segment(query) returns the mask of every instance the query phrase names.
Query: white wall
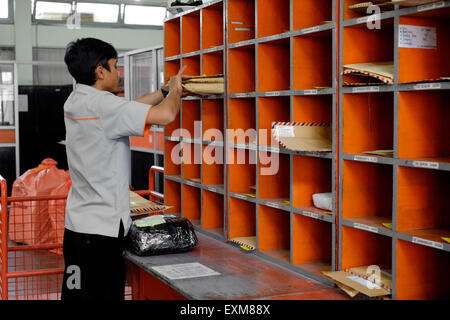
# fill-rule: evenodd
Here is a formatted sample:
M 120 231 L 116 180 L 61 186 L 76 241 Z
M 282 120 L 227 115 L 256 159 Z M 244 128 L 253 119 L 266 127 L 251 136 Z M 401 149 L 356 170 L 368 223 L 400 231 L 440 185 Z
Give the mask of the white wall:
M 32 46 L 37 47 L 65 47 L 69 42 L 78 38 L 89 37 L 94 37 L 110 43 L 117 49 L 136 49 L 163 44 L 163 30 L 111 28 L 84 27 L 78 30 L 70 30 L 62 26 L 56 26 L 34 25 L 32 28 L 33 37 Z

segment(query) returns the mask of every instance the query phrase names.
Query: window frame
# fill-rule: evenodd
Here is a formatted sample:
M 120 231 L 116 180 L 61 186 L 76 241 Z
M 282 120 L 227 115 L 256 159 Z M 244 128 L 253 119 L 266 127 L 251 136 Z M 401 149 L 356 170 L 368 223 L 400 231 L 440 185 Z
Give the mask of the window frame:
M 125 9 L 126 5 L 133 5 L 153 7 L 158 7 L 167 8 L 162 5 L 156 5 L 145 3 L 136 3 L 135 1 L 127 0 L 123 0 L 119 2 L 114 2 L 111 0 L 98 0 L 94 2 L 87 0 L 35 0 L 34 3 L 32 18 L 32 25 L 65 25 L 67 21 L 50 20 L 40 19 L 36 19 L 36 6 L 37 2 L 41 1 L 52 2 L 69 3 L 72 5 L 71 10 L 71 15 L 76 13 L 76 7 L 78 3 L 110 4 L 118 5 L 119 8 L 118 13 L 118 18 L 117 23 L 99 22 L 81 22 L 81 27 L 119 28 L 134 29 L 138 29 L 163 30 L 163 26 L 153 25 L 145 25 L 125 24 Z M 11 2 L 14 0 L 7 0 Z
M 6 18 L 0 18 L 0 24 L 14 24 L 14 5 L 13 0 L 7 0 L 8 6 L 8 17 Z
M 32 13 L 32 24 L 55 25 L 65 25 L 66 21 L 59 20 L 41 19 L 37 19 L 36 16 L 36 11 L 37 3 L 40 2 L 51 2 L 62 3 L 66 3 L 71 5 L 71 11 L 69 15 L 69 16 L 73 14 L 74 13 L 73 8 L 73 1 L 69 0 L 35 0 L 33 4 Z
M 152 5 L 148 5 L 137 3 L 124 3 L 123 10 L 123 16 L 122 14 L 123 19 L 122 23 L 126 26 L 137 27 L 142 27 L 159 29 L 163 30 L 164 20 L 163 18 L 163 23 L 160 27 L 160 25 L 152 25 L 132 24 L 125 24 L 126 8 L 128 6 L 135 6 L 150 7 L 167 8 L 163 6 Z

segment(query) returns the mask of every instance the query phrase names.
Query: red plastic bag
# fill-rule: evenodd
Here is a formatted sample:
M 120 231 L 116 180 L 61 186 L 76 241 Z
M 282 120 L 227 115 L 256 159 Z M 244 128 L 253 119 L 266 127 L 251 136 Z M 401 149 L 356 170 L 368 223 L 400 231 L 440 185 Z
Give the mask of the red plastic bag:
M 11 240 L 20 243 L 32 245 L 39 244 L 50 243 L 51 239 L 55 239 L 56 236 L 52 236 L 53 228 L 48 209 L 49 205 L 49 200 L 44 200 L 40 201 L 13 201 L 11 208 L 9 220 L 9 236 Z M 56 168 L 57 162 L 50 158 L 43 160 L 39 166 L 33 169 L 27 171 L 14 182 L 12 190 L 12 197 L 23 197 L 51 195 L 52 191 L 64 184 L 70 179 L 70 175 L 66 171 Z

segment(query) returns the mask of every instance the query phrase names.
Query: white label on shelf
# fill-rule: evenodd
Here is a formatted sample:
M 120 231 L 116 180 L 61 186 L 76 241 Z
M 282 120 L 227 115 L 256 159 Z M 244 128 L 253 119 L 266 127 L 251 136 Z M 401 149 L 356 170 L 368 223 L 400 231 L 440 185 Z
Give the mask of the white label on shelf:
M 442 243 L 440 243 L 433 241 L 420 238 L 416 237 L 413 237 L 412 242 L 415 243 L 420 244 L 431 247 L 441 249 L 445 248 L 444 247 Z
M 440 1 L 435 3 L 423 5 L 417 7 L 417 12 L 428 11 L 426 10 L 431 10 L 444 7 L 445 5 L 445 1 Z
M 352 92 L 355 93 L 373 92 L 378 92 L 380 91 L 380 87 L 376 86 L 372 86 L 368 87 L 356 87 L 352 88 Z
M 240 46 L 241 45 L 243 46 L 250 45 L 252 41 L 248 40 L 246 41 L 240 42 Z
M 374 157 L 364 156 L 355 155 L 354 158 L 354 160 L 359 161 L 371 162 L 376 163 L 378 162 L 378 158 Z
M 357 24 L 365 23 L 368 22 L 369 18 L 370 17 L 362 17 L 360 18 L 359 18 L 355 21 L 357 21 Z
M 313 218 L 318 219 L 322 218 L 319 214 L 310 212 L 308 211 L 302 211 L 303 213 L 303 215 Z
M 191 181 L 187 180 L 185 180 L 185 184 L 192 186 L 195 186 L 195 183 Z
M 240 21 L 231 21 L 231 24 L 243 25 L 244 23 Z
M 304 90 L 304 95 L 316 95 L 318 94 L 318 90 L 316 89 L 312 90 Z
M 441 89 L 442 87 L 443 86 L 439 83 L 426 83 L 422 84 L 418 84 L 414 86 L 414 90 L 420 90 L 437 89 Z
M 234 194 L 235 197 L 241 199 L 246 200 L 247 199 L 245 195 L 238 194 Z
M 278 91 L 274 92 L 267 92 L 266 91 L 265 96 L 279 96 L 282 94 Z
M 247 97 L 249 95 L 247 94 L 235 94 L 234 96 L 237 98 Z
M 418 161 L 413 161 L 412 165 L 415 167 L 425 168 L 438 169 L 439 169 L 439 163 L 434 162 Z
M 274 203 L 269 202 L 265 202 L 266 205 L 273 208 L 280 209 L 281 209 L 281 205 Z
M 369 226 L 363 224 L 357 223 L 355 223 L 353 224 L 354 228 L 355 228 L 371 232 L 376 233 L 378 233 L 378 228 Z
M 295 137 L 294 128 L 293 126 L 287 126 L 280 125 L 276 126 L 276 133 L 278 137 Z
M 436 49 L 437 47 L 436 27 L 421 26 L 403 25 L 399 25 L 399 47 L 404 48 L 432 49 Z
M 151 267 L 153 270 L 171 280 L 185 279 L 190 278 L 202 277 L 220 275 L 220 273 L 201 264 L 196 262 L 197 263 L 190 263 L 167 265 Z
M 303 30 L 303 34 L 305 34 L 319 31 L 320 30 L 320 26 L 317 26 L 309 28 Z
M 273 35 L 275 36 L 270 36 L 265 38 L 266 41 L 270 41 L 278 39 L 282 37 L 282 35 Z
M 233 30 L 238 31 L 249 31 L 252 29 L 248 28 L 236 28 Z

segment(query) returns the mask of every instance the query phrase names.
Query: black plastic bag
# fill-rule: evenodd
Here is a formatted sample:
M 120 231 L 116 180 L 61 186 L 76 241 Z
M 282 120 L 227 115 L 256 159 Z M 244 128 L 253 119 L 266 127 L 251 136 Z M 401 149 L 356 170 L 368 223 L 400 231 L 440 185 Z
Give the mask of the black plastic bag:
M 147 256 L 186 252 L 198 245 L 198 240 L 192 224 L 188 219 L 171 215 L 163 215 L 157 218 L 163 218 L 165 222 L 152 226 L 139 226 L 139 221 L 140 219 L 133 222 L 130 228 L 128 240 L 128 248 L 135 254 L 141 256 Z

